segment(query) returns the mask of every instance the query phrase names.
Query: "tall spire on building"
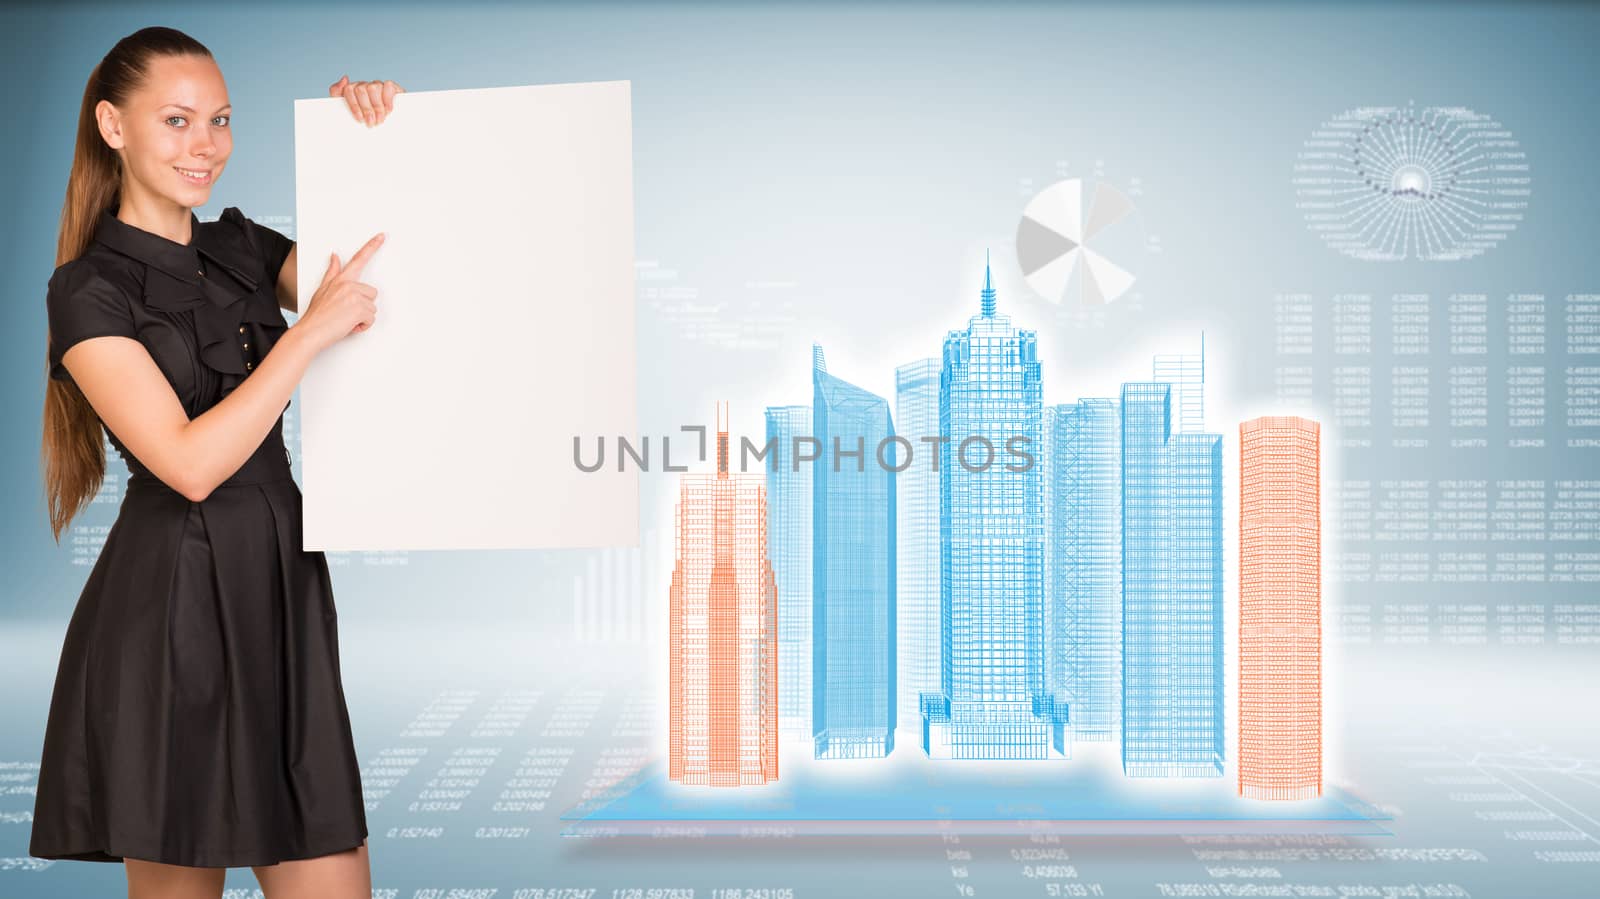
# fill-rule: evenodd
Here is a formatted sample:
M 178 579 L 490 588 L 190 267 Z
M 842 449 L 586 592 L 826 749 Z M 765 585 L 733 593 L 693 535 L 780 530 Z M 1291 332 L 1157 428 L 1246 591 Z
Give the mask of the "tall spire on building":
M 995 290 L 992 285 L 992 280 L 989 261 L 989 253 L 986 249 L 985 278 L 984 288 L 981 293 L 981 311 L 983 316 L 992 317 L 996 310 L 996 299 Z
M 823 350 L 819 343 L 814 342 L 812 347 L 813 355 L 813 369 L 817 371 L 827 372 Z
M 727 401 L 718 401 L 717 406 L 717 417 L 716 450 L 717 465 L 716 476 L 720 479 L 727 479 L 729 472 L 728 428 L 728 412 Z

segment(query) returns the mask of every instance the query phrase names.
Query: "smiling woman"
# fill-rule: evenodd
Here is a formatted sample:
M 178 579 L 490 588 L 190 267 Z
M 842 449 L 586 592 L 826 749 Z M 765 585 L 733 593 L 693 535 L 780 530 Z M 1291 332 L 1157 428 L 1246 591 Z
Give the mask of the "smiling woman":
M 294 895 L 370 896 L 365 805 L 339 667 L 337 616 L 326 558 L 301 549 L 301 497 L 283 439 L 283 414 L 306 367 L 325 348 L 374 321 L 376 290 L 357 280 L 380 235 L 343 264 L 336 257 L 292 328 L 279 309 L 296 307 L 293 240 L 229 207 L 213 222 L 201 222 L 192 209 L 206 204 L 232 153 L 231 106 L 220 70 L 204 46 L 172 28 L 146 28 L 121 40 L 93 71 L 84 94 L 56 259 L 46 298 L 49 325 L 43 455 L 51 524 L 56 537 L 95 494 L 106 472 L 101 429 L 130 471 L 121 508 L 68 623 L 47 722 L 29 849 L 35 857 L 125 863 L 130 896 L 219 896 L 226 867 L 252 866 L 269 899 Z M 356 120 L 371 126 L 388 114 L 397 85 L 340 79 L 329 94 L 345 97 Z
M 149 81 L 171 86 L 165 96 L 142 93 L 147 108 L 134 105 L 125 112 L 109 101 L 97 111 L 97 117 L 109 119 L 111 135 L 106 142 L 113 150 L 137 146 L 141 152 L 122 155 L 133 181 L 127 216 L 154 224 L 167 238 L 183 238 L 186 224 L 171 213 L 206 203 L 210 188 L 224 170 L 232 152 L 231 109 L 220 70 L 209 56 L 185 54 L 156 57 L 150 61 Z

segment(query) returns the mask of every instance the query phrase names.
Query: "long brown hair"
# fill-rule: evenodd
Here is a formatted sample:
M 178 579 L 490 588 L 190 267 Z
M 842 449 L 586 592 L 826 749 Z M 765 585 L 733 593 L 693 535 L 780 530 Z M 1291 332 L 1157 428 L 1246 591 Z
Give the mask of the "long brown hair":
M 206 47 L 183 32 L 165 27 L 147 27 L 122 38 L 91 71 L 82 99 L 72 166 L 69 174 L 58 239 L 56 267 L 78 258 L 89 246 L 99 217 L 118 202 L 124 173 L 119 154 L 106 143 L 99 131 L 95 110 L 101 99 L 125 109 L 131 96 L 146 83 L 152 59 L 173 55 L 212 56 Z M 101 420 L 74 381 L 49 378 L 47 360 L 46 393 L 43 414 L 42 468 L 51 527 L 57 543 L 63 530 L 99 490 L 106 468 Z

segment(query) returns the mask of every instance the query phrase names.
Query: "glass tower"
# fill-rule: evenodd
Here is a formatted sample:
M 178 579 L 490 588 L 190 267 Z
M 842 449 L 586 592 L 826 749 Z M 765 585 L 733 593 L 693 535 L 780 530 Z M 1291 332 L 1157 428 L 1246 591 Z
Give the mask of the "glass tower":
M 775 573 L 778 598 L 779 682 L 779 724 L 782 734 L 811 736 L 812 500 L 812 462 L 794 463 L 794 437 L 811 437 L 812 407 L 806 404 L 766 408 L 766 437 L 771 449 L 767 467 L 768 529 L 769 554 Z
M 1152 361 L 1152 380 L 1172 385 L 1172 432 L 1177 433 L 1197 433 L 1204 430 L 1205 345 L 1202 331 L 1198 354 L 1157 354 Z
M 909 728 L 919 728 L 919 698 L 922 693 L 940 690 L 940 561 L 939 476 L 932 462 L 937 447 L 919 439 L 939 435 L 939 410 L 940 359 L 929 358 L 899 366 L 896 371 L 896 401 L 895 420 L 900 431 L 911 443 L 913 450 L 910 466 L 897 475 L 896 496 L 897 526 L 897 585 L 899 685 L 897 704 L 902 722 Z
M 1049 436 L 1046 623 L 1048 647 L 1047 689 L 1067 696 L 1071 702 L 1073 739 L 1096 742 L 1114 741 L 1120 736 L 1121 694 L 1122 564 L 1121 424 L 1119 403 L 1116 399 L 1098 398 L 1050 407 L 1047 422 Z
M 819 759 L 881 757 L 892 751 L 896 720 L 896 548 L 895 469 L 900 463 L 893 443 L 884 443 L 894 432 L 887 401 L 826 371 L 820 347 L 814 349 L 812 420 L 821 449 L 812 474 L 813 635 L 812 700 L 814 755 Z
M 1050 758 L 1052 728 L 1067 723 L 1066 704 L 1046 692 L 1043 598 L 1043 504 L 1041 468 L 1042 404 L 1035 331 L 1013 328 L 1008 317 L 997 313 L 992 279 L 986 265 L 980 311 L 963 330 L 949 332 L 943 346 L 939 405 L 940 435 L 949 439 L 940 444 L 941 685 L 939 691 L 922 694 L 923 749 L 934 758 L 979 759 Z
M 1222 588 L 1221 439 L 1217 434 L 1174 433 L 1173 387 L 1165 383 L 1125 383 L 1122 392 L 1123 605 L 1123 684 L 1122 751 L 1124 772 L 1130 776 L 1221 776 L 1225 750 L 1223 672 L 1224 661 Z

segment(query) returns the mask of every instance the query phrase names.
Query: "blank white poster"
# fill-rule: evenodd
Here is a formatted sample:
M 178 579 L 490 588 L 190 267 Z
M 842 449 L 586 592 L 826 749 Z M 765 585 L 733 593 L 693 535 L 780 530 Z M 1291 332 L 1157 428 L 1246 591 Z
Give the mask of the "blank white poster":
M 634 250 L 630 84 L 623 81 L 401 93 L 386 121 L 370 129 L 356 120 L 341 97 L 295 101 L 296 196 L 299 304 L 306 309 L 333 253 L 344 261 L 380 230 L 387 239 L 358 278 L 378 289 L 376 322 L 369 330 L 346 337 L 316 357 L 299 387 L 305 550 L 394 550 L 637 546 L 638 466 L 583 471 L 575 459 L 574 440 L 582 440 L 587 465 L 599 442 L 637 434 Z

